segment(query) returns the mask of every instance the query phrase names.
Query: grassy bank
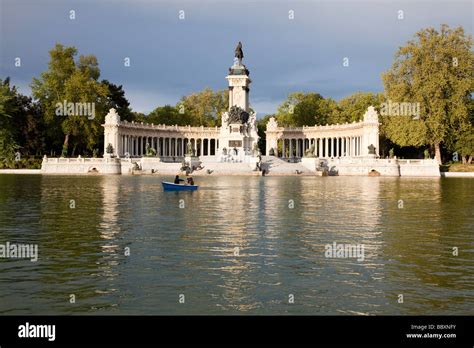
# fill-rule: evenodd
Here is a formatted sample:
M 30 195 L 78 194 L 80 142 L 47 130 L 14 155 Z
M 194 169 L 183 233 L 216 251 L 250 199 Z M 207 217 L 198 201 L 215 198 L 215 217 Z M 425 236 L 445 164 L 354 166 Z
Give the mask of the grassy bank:
M 440 166 L 440 171 L 443 172 L 474 172 L 474 164 L 463 164 L 459 162 L 453 162 L 455 163 L 450 162 L 452 163 L 447 163 Z
M 13 160 L 6 160 L 0 161 L 0 169 L 41 169 L 41 167 L 42 159 L 32 157 L 30 158 L 26 158 L 18 160 L 19 161 Z

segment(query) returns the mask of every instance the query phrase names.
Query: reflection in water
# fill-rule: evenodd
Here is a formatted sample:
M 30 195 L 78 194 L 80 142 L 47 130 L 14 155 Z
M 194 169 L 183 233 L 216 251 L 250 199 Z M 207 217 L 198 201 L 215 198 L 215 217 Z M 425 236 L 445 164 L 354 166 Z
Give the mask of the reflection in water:
M 2 175 L 0 179 L 0 241 L 39 243 L 39 259 L 36 264 L 23 260 L 0 260 L 0 313 L 16 314 L 81 313 L 152 314 L 470 314 L 474 306 L 473 194 L 474 181 L 470 179 L 422 179 L 369 177 L 199 177 L 200 190 L 193 192 L 162 192 L 161 178 L 129 176 L 30 176 Z M 365 260 L 325 258 L 324 246 L 334 242 L 344 244 L 364 244 Z M 186 295 L 186 304 L 178 304 L 178 294 Z M 405 302 L 402 306 L 397 303 L 397 296 L 404 293 Z M 76 304 L 69 303 L 69 294 L 76 294 Z M 452 247 L 459 247 L 458 257 L 452 256 Z M 290 293 L 296 299 L 294 304 L 288 303 Z M 131 256 L 124 256 L 127 246 Z M 69 207 L 72 199 L 76 208 Z
M 120 180 L 118 176 L 105 176 L 100 178 L 100 183 L 102 191 L 102 203 L 100 209 L 98 209 L 99 215 L 101 211 L 101 220 L 98 227 L 98 230 L 103 241 L 100 245 L 102 252 L 101 258 L 97 261 L 98 267 L 97 272 L 98 276 L 106 279 L 108 284 L 115 283 L 115 278 L 119 275 L 117 267 L 120 263 L 121 251 L 125 256 L 125 250 L 119 246 L 118 239 L 120 232 L 118 203 L 119 205 L 119 196 Z M 118 290 L 114 287 L 109 287 L 104 289 L 97 289 L 96 292 L 100 294 L 109 294 Z

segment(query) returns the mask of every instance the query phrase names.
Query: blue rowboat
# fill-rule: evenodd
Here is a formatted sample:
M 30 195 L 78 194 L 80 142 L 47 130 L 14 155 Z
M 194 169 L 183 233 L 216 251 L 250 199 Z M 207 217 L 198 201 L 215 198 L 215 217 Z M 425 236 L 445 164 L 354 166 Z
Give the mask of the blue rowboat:
M 164 191 L 192 191 L 197 190 L 199 186 L 197 185 L 192 185 L 176 184 L 169 182 L 162 182 L 163 187 Z

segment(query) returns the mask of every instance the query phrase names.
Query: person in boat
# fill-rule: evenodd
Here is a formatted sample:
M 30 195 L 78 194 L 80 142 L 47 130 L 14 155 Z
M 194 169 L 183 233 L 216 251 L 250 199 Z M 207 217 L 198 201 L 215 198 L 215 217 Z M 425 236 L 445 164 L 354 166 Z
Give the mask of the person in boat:
M 187 184 L 190 185 L 194 185 L 194 181 L 192 177 L 188 177 L 187 180 Z
M 177 174 L 174 180 L 174 184 L 180 184 L 180 182 L 184 182 L 184 180 L 179 178 L 179 174 L 178 176 Z

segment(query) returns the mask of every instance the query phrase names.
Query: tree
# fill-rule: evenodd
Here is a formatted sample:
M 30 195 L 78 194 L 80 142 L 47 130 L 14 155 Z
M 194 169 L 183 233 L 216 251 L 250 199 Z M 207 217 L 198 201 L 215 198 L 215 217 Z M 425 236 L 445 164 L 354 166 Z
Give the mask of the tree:
M 107 80 L 102 80 L 102 84 L 106 85 L 108 87 L 107 104 L 107 109 L 115 108 L 121 119 L 121 120 L 125 120 L 130 122 L 134 119 L 131 111 L 129 102 L 125 96 L 125 92 L 122 87 L 122 85 L 118 86 L 112 83 Z
M 259 150 L 260 148 L 261 153 L 265 154 L 266 152 L 266 135 L 265 130 L 266 132 L 266 126 L 271 117 L 272 117 L 276 116 L 272 114 L 269 114 L 258 120 L 257 121 L 257 132 L 259 136 L 258 144 Z
M 324 125 L 330 122 L 332 112 L 336 104 L 334 100 L 330 99 L 324 99 L 319 93 L 311 93 L 297 92 L 295 93 L 291 93 L 285 101 L 279 106 L 276 116 L 277 121 L 280 125 L 288 127 L 300 127 L 304 125 L 308 126 L 319 125 Z
M 211 88 L 207 88 L 202 91 L 190 95 L 182 97 L 176 106 L 177 109 L 182 118 L 187 119 L 190 125 L 195 126 L 207 126 L 209 127 L 220 126 L 221 122 L 221 114 L 228 110 L 228 90 L 214 92 Z
M 13 92 L 9 85 L 10 81 L 8 77 L 5 81 L 0 80 L 0 160 L 3 162 L 13 159 L 14 154 L 16 149 L 18 148 L 18 144 L 14 141 L 12 133 L 13 133 L 13 117 L 12 115 L 15 111 L 13 102 Z
M 47 71 L 43 72 L 40 79 L 34 78 L 31 87 L 34 98 L 38 100 L 41 105 L 47 129 L 47 135 L 50 145 L 57 150 L 69 148 L 71 137 L 73 144 L 73 156 L 77 147 L 81 150 L 92 150 L 101 140 L 102 129 L 101 124 L 103 122 L 107 106 L 109 91 L 108 86 L 97 81 L 100 75 L 97 60 L 94 56 L 80 56 L 77 63 L 73 60 L 77 53 L 77 49 L 73 47 L 65 47 L 59 43 L 50 52 L 50 60 Z M 95 113 L 94 117 L 73 114 L 66 117 L 57 115 L 58 104 L 65 102 L 70 103 L 90 103 L 94 105 Z M 64 139 L 61 146 L 60 137 Z
M 176 108 L 170 105 L 166 105 L 162 107 L 158 107 L 150 113 L 148 115 L 146 118 L 147 122 L 156 124 L 175 125 L 183 126 L 188 124 L 192 121 L 187 118 L 185 114 L 180 114 Z
M 395 60 L 390 70 L 382 75 L 386 96 L 390 101 L 399 102 L 420 103 L 420 115 L 419 120 L 413 120 L 406 116 L 393 116 L 385 117 L 383 121 L 388 138 L 398 144 L 404 146 L 411 145 L 428 144 L 435 149 L 435 157 L 441 164 L 441 145 L 452 143 L 452 136 L 463 129 L 468 129 L 469 118 L 468 111 L 468 106 L 472 98 L 471 94 L 474 86 L 473 73 L 474 56 L 471 51 L 472 43 L 472 37 L 466 35 L 461 27 L 452 30 L 446 25 L 442 25 L 439 32 L 432 28 L 423 29 L 415 35 L 415 39 L 410 41 L 398 50 L 395 56 Z
M 373 106 L 378 109 L 383 100 L 383 95 L 379 94 L 360 92 L 356 92 L 356 93 L 341 99 L 337 104 L 332 114 L 331 123 L 351 123 L 355 121 L 357 122 L 363 119 L 363 116 L 367 110 L 368 106 Z
M 42 135 L 44 128 L 41 121 L 42 121 L 40 110 L 38 104 L 32 102 L 31 98 L 20 94 L 15 86 L 10 86 L 10 79 L 6 77 L 5 81 L 0 79 L 0 159 L 5 165 L 12 161 L 18 150 L 21 158 L 37 154 L 44 149 L 44 139 Z

